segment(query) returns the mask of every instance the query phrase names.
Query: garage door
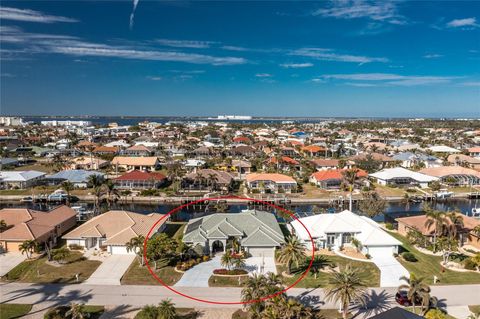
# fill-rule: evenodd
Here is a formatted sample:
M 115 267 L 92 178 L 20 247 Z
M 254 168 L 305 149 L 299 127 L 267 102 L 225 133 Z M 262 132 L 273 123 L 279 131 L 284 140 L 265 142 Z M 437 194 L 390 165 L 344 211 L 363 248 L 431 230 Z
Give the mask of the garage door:
M 120 254 L 124 255 L 128 254 L 133 255 L 134 253 L 133 251 L 127 252 L 127 250 L 125 246 L 110 246 L 110 253 L 113 255 L 120 255 Z
M 268 247 L 257 247 L 253 248 L 249 248 L 249 252 L 252 256 L 253 257 L 274 257 L 274 248 Z
M 377 247 L 368 247 L 368 252 L 372 257 L 383 256 L 392 256 L 394 252 L 394 251 L 392 246 L 379 246 Z

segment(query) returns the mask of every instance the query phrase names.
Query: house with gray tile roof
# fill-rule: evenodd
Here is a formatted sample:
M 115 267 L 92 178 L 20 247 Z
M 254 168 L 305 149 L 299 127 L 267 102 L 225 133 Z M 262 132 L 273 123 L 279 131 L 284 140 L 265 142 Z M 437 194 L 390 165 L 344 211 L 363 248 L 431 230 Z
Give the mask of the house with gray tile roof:
M 247 252 L 254 257 L 274 257 L 275 248 L 280 246 L 285 240 L 274 214 L 268 212 L 253 210 L 245 210 L 239 213 L 218 213 L 190 220 L 184 231 L 183 241 L 193 246 L 200 245 L 204 248 L 204 253 L 212 253 L 226 250 L 227 242 L 231 241 L 235 239 L 239 242 L 242 250 Z

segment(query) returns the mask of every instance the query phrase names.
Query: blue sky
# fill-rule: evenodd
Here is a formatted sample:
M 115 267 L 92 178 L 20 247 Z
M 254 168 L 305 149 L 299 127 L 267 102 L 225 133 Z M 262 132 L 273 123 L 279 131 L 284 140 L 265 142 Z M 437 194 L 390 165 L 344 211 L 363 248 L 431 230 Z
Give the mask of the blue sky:
M 480 1 L 454 1 L 330 1 L 316 2 L 150 1 L 3 1 L 0 8 L 1 34 L 1 113 L 24 115 L 198 115 L 237 114 L 261 116 L 385 116 L 478 117 L 480 113 Z

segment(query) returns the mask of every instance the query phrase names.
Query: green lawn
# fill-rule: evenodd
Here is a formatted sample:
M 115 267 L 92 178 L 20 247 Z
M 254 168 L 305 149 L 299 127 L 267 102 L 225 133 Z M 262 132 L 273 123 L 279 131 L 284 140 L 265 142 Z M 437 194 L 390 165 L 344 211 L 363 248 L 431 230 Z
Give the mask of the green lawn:
M 337 309 L 321 309 L 319 312 L 319 318 L 326 319 L 337 319 L 342 318 L 342 316 L 338 311 Z M 240 309 L 233 313 L 232 318 L 233 319 L 248 319 L 248 313 Z
M 421 253 L 408 242 L 406 238 L 394 232 L 389 232 L 392 236 L 401 241 L 404 251 L 412 252 L 418 260 L 417 262 L 408 262 L 399 257 L 399 262 L 411 273 L 413 273 L 417 276 L 425 277 L 428 284 L 433 284 L 433 275 L 437 276 L 439 280 L 438 284 L 442 285 L 449 284 L 469 284 L 480 283 L 480 273 L 468 272 L 457 272 L 446 269 L 442 271 L 442 267 L 440 263 L 443 257 L 439 256 L 434 256 Z
M 248 276 L 236 277 L 228 277 L 218 276 L 212 275 L 209 279 L 209 286 L 212 287 L 242 287 L 244 282 L 248 279 Z M 240 284 L 239 281 L 239 277 L 240 279 Z
M 130 266 L 124 275 L 121 280 L 121 284 L 126 285 L 161 285 L 151 274 L 146 266 L 141 267 L 136 259 Z M 181 273 L 176 272 L 172 266 L 166 266 L 156 270 L 156 275 L 168 285 L 170 286 L 174 284 L 182 277 Z M 152 270 L 154 265 L 151 265 Z
M 476 314 L 480 314 L 480 305 L 470 305 L 469 308 L 470 311 Z
M 86 280 L 97 268 L 101 263 L 100 261 L 88 260 L 84 258 L 82 253 L 78 252 L 72 252 L 71 257 L 67 259 L 67 264 L 57 267 L 47 264 L 46 265 L 47 258 L 43 257 L 36 260 L 27 260 L 23 262 L 10 271 L 5 277 L 6 280 L 34 283 L 76 283 L 75 275 L 79 273 L 79 282 Z
M 342 268 L 349 264 L 353 267 L 359 270 L 361 277 L 367 285 L 372 287 L 380 285 L 380 271 L 375 264 L 368 262 L 361 262 L 337 256 L 326 256 L 327 260 L 331 263 L 338 265 Z M 314 274 L 308 273 L 295 287 L 300 288 L 310 288 L 325 287 L 330 276 L 328 273 L 320 272 L 315 279 Z M 293 278 L 283 277 L 284 284 L 290 286 L 301 276 L 302 272 L 295 274 Z M 278 274 L 282 274 L 282 272 L 286 271 L 286 266 L 281 265 L 277 265 L 277 270 Z M 292 273 L 295 273 L 295 269 L 293 269 Z
M 25 315 L 30 312 L 32 308 L 32 304 L 0 304 L 0 318 L 3 319 L 8 319 L 19 318 Z

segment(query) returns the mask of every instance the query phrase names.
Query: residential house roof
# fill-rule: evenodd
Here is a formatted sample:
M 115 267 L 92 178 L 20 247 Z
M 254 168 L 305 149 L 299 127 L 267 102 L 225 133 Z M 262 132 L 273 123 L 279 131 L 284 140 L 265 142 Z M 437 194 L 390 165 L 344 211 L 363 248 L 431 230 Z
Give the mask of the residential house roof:
M 397 167 L 393 168 L 388 168 L 368 175 L 375 178 L 383 180 L 387 180 L 399 178 L 410 178 L 418 182 L 431 182 L 439 179 L 438 178 L 409 170 L 401 167 Z
M 87 182 L 90 177 L 91 176 L 95 175 L 100 177 L 104 177 L 105 175 L 104 173 L 96 172 L 97 171 L 77 170 L 66 170 L 47 176 L 47 179 L 60 180 L 66 180 L 73 183 L 83 183 Z
M 337 167 L 339 164 L 339 160 L 335 159 L 314 159 L 310 161 L 310 162 L 317 167 Z
M 394 307 L 369 318 L 372 319 L 422 319 L 425 317 L 416 314 L 408 310 L 398 307 Z
M 14 227 L 9 228 L 0 234 L 0 240 L 10 240 L 15 241 L 34 240 L 55 230 L 55 226 L 60 224 L 71 218 L 74 218 L 77 214 L 74 210 L 67 206 L 63 205 L 47 212 L 38 211 L 24 208 L 5 208 L 0 211 L 0 220 L 4 220 L 7 225 Z
M 284 242 L 284 237 L 282 232 L 274 215 L 268 212 L 252 210 L 246 210 L 239 213 L 232 214 L 230 213 L 218 213 L 190 220 L 185 230 L 183 241 L 188 242 L 196 242 L 203 241 L 207 239 L 224 239 L 233 236 L 242 236 L 241 245 L 248 246 L 278 246 Z
M 156 166 L 158 163 L 158 158 L 154 156 L 152 157 L 134 157 L 116 156 L 111 162 L 112 165 L 117 165 L 138 166 Z
M 143 214 L 126 211 L 111 210 L 93 218 L 63 236 L 64 239 L 78 239 L 92 237 L 102 237 L 106 238 L 105 245 L 124 245 L 132 238 L 140 235 L 147 236 L 151 228 L 155 225 L 152 235 L 166 222 L 166 218 L 162 219 L 156 226 L 155 223 L 161 219 L 164 215 L 156 213 L 152 213 L 147 215 Z
M 0 171 L 0 181 L 9 182 L 23 182 L 31 180 L 36 178 L 41 177 L 46 175 L 46 173 L 38 171 L 32 170 L 28 170 L 30 171 Z
M 199 175 L 203 177 L 208 179 L 211 174 L 215 175 L 217 179 L 217 183 L 220 184 L 224 184 L 228 185 L 232 182 L 234 178 L 231 174 L 227 172 L 210 169 L 201 169 L 184 176 L 189 179 L 194 179 Z
M 460 151 L 454 148 L 444 145 L 436 145 L 428 148 L 428 150 L 429 150 L 435 153 L 460 153 Z
M 296 183 L 295 179 L 287 175 L 276 173 L 251 173 L 246 176 L 246 181 L 250 183 L 250 182 L 261 181 L 271 181 L 277 183 Z
M 397 222 L 406 225 L 411 228 L 415 228 L 423 234 L 425 235 L 429 235 L 433 233 L 435 229 L 435 227 L 433 224 L 428 226 L 427 228 L 425 224 L 428 218 L 426 215 L 420 215 L 416 216 L 413 216 L 397 218 L 396 219 Z M 463 221 L 463 228 L 467 230 L 471 230 L 480 225 L 480 220 L 472 217 L 457 213 L 457 215 L 461 216 Z M 451 222 L 447 219 L 447 224 Z
M 335 179 L 342 179 L 343 177 L 343 173 L 347 170 L 341 169 L 337 169 L 333 170 L 329 170 L 319 171 L 312 174 L 311 177 L 315 178 L 318 181 L 330 180 Z M 369 175 L 366 171 L 359 169 L 357 173 L 357 178 L 366 177 Z
M 430 176 L 439 177 L 444 177 L 450 175 L 471 175 L 480 178 L 480 172 L 473 169 L 463 167 L 459 166 L 441 166 L 439 167 L 424 168 L 419 172 Z

